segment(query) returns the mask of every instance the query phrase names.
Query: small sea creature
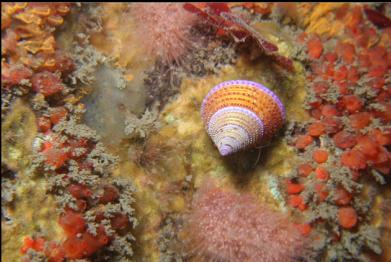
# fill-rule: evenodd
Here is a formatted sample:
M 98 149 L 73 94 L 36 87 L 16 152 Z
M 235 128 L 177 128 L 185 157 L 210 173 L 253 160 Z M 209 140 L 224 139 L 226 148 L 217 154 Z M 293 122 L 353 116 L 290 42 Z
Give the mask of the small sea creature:
M 211 90 L 203 100 L 201 111 L 202 118 L 207 131 L 222 156 L 225 156 L 247 148 L 259 146 L 269 140 L 283 125 L 285 121 L 285 109 L 281 101 L 272 91 L 260 84 L 255 82 L 244 80 L 233 80 L 220 83 Z

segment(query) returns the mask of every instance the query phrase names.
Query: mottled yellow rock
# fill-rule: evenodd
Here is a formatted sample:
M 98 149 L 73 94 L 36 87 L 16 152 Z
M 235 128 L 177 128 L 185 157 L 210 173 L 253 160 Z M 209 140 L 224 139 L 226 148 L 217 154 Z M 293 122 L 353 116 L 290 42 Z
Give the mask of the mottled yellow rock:
M 10 111 L 2 124 L 1 149 L 2 159 L 11 169 L 16 170 L 26 168 L 30 163 L 32 144 L 34 137 L 36 136 L 37 130 L 36 118 L 32 110 L 20 100 L 16 100 L 13 104 Z
M 46 179 L 45 178 L 30 174 L 26 171 L 22 171 L 18 173 L 18 179 L 16 183 L 16 187 L 15 198 L 12 206 L 7 210 L 9 214 L 13 219 L 12 224 L 8 225 L 2 222 L 2 261 L 19 261 L 21 255 L 19 250 L 23 244 L 23 240 L 25 236 L 31 236 L 34 234 L 40 234 L 46 238 L 52 240 L 62 240 L 63 233 L 57 222 L 59 214 L 56 211 L 56 205 L 54 197 L 46 193 L 47 189 Z

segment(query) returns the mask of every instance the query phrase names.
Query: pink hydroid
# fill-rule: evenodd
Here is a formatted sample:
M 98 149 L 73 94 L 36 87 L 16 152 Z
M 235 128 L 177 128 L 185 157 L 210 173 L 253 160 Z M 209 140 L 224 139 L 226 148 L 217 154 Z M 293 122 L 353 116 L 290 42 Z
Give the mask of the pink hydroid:
M 179 3 L 136 3 L 131 5 L 131 14 L 136 23 L 136 34 L 146 51 L 147 55 L 153 58 L 160 58 L 164 62 L 169 64 L 173 63 L 179 63 L 181 58 L 191 46 L 192 42 L 190 31 L 191 27 L 197 22 L 197 16 L 187 11 L 183 8 L 183 4 Z
M 295 226 L 291 223 L 285 215 L 271 210 L 266 206 L 259 204 L 253 196 L 247 194 L 241 195 L 237 193 L 223 190 L 212 185 L 204 185 L 199 191 L 193 200 L 192 212 L 188 215 L 185 230 L 188 240 L 187 246 L 193 256 L 197 258 L 196 261 L 265 262 L 293 261 L 303 251 L 304 245 L 304 240 Z

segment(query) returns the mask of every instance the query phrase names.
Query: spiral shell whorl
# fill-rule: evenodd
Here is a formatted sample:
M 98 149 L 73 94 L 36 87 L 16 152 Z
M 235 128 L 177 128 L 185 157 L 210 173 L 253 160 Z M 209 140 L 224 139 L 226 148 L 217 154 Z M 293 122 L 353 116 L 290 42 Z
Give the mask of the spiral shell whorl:
M 285 108 L 277 96 L 271 91 L 260 84 L 251 81 L 243 80 L 234 80 L 221 83 L 213 88 L 204 99 L 201 108 L 201 114 L 208 133 L 220 152 L 220 154 L 224 156 L 244 149 L 262 144 L 266 140 L 271 138 L 282 126 L 285 120 Z

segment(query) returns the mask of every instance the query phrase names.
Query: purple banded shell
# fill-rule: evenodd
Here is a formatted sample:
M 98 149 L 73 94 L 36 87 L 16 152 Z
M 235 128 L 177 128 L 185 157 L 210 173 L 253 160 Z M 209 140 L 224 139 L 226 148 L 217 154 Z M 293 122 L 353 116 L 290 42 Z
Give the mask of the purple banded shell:
M 271 139 L 279 130 L 283 125 L 285 121 L 285 109 L 279 98 L 269 89 L 258 83 L 245 80 L 234 80 L 223 82 L 216 86 L 207 94 L 202 103 L 201 114 L 206 130 L 222 156 L 228 155 L 251 147 L 255 147 L 260 145 Z

